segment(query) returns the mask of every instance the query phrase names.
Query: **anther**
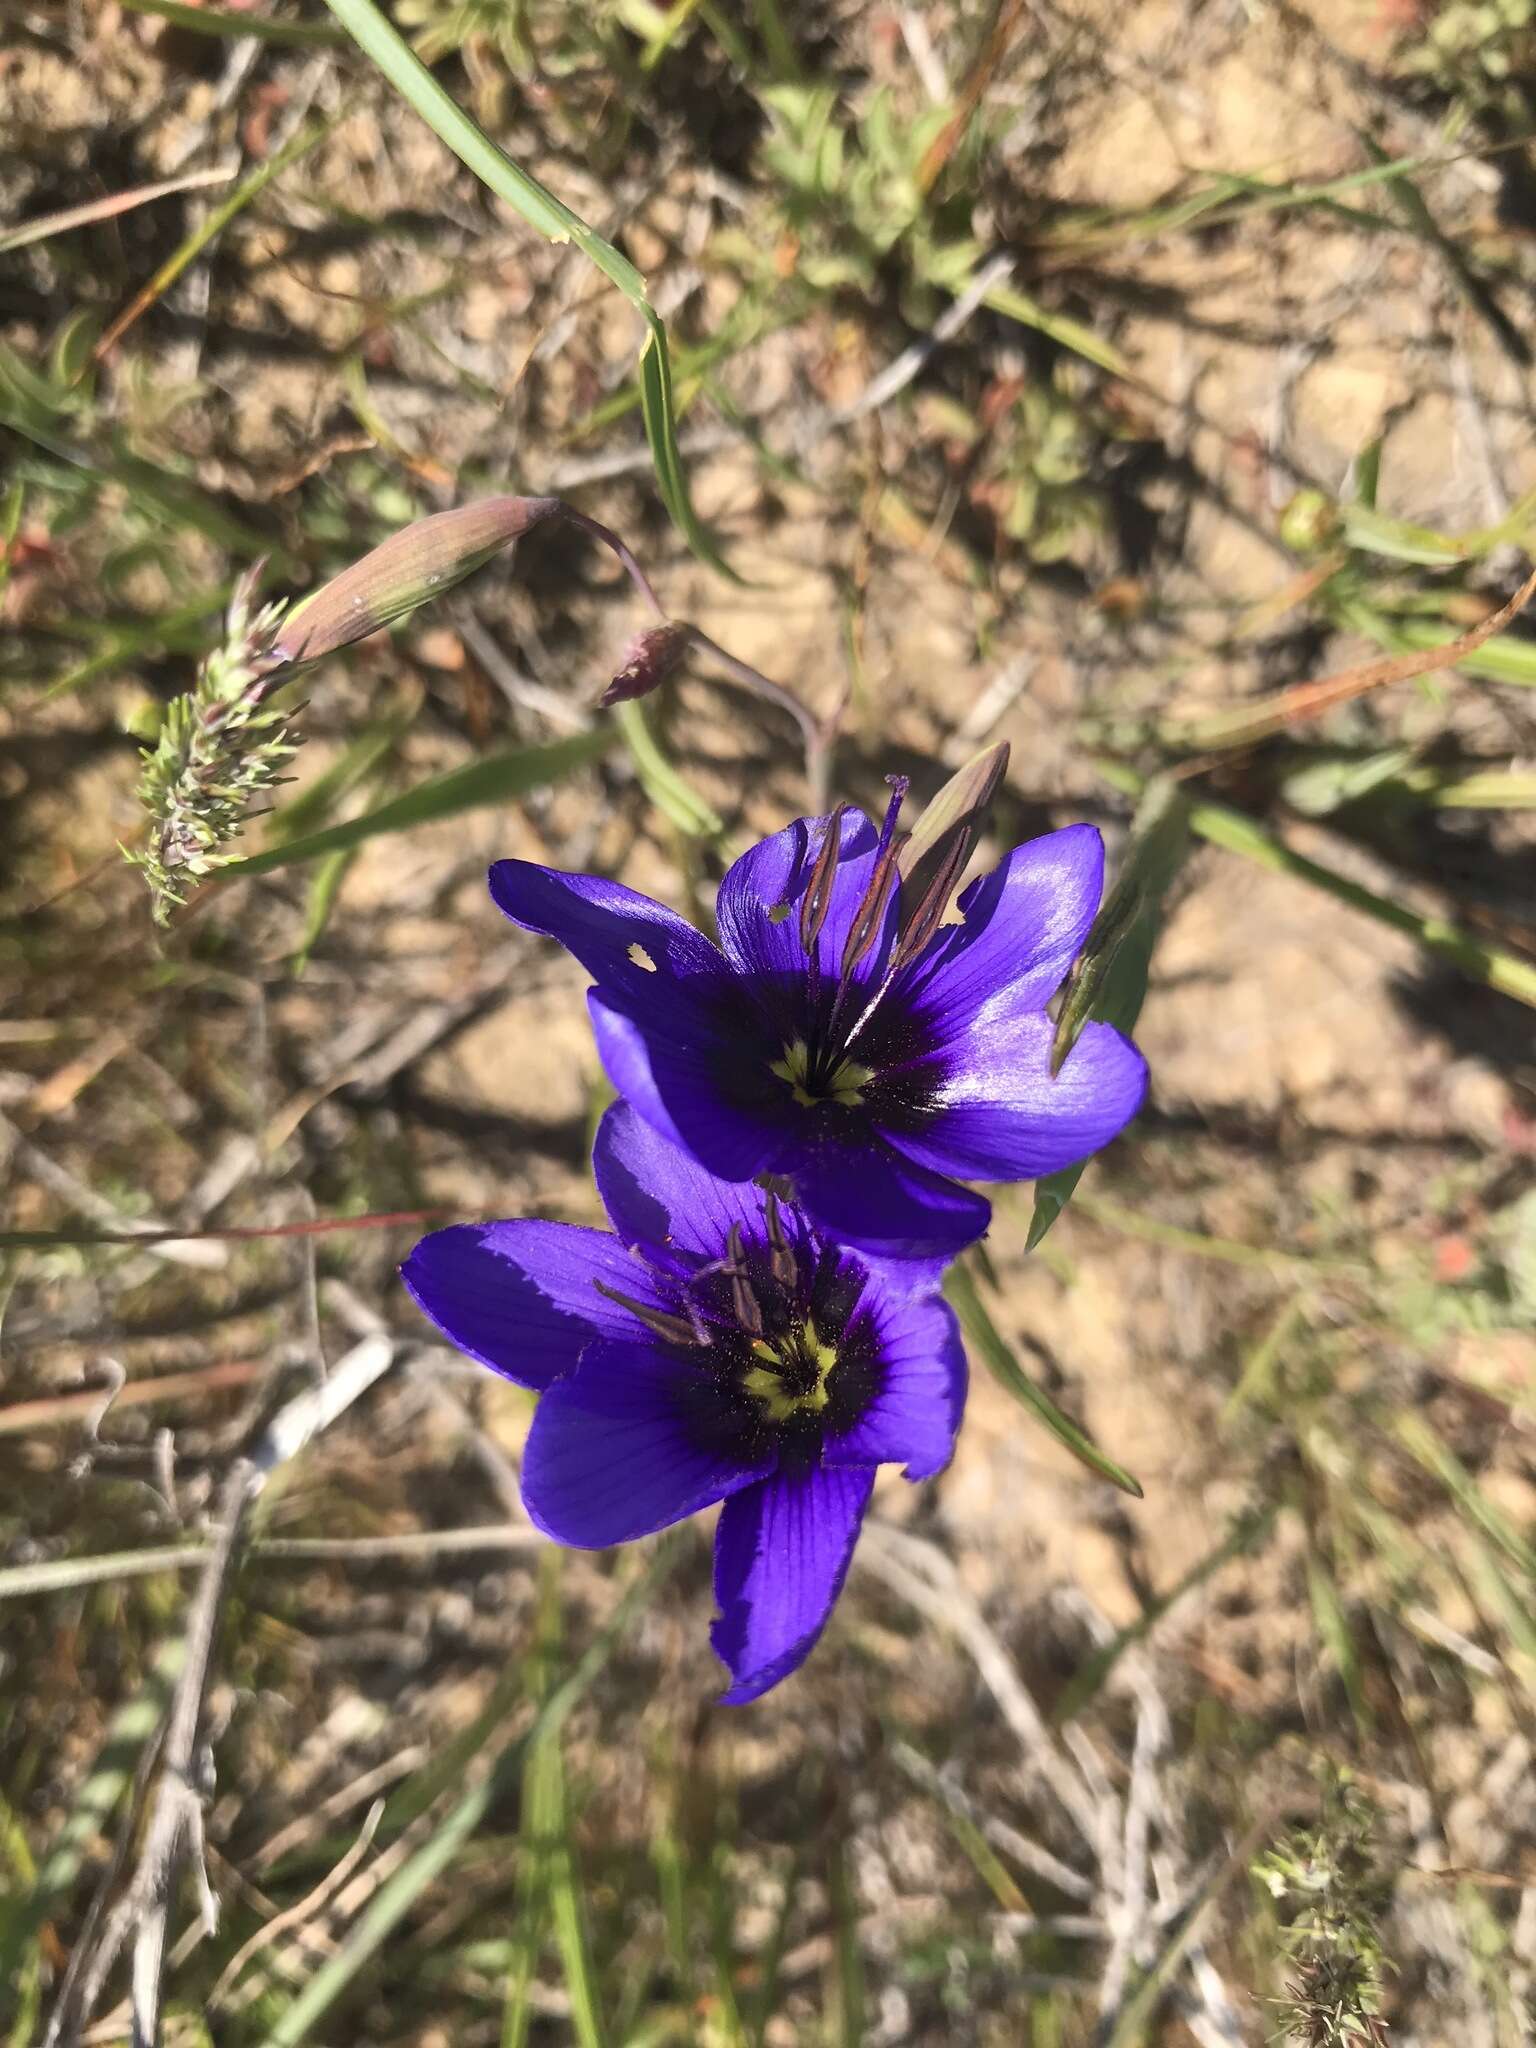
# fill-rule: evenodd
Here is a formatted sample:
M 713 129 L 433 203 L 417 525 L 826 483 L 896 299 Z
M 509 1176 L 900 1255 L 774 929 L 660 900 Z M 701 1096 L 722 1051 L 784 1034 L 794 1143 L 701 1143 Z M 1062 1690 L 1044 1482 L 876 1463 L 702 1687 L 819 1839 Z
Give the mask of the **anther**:
M 784 1234 L 777 1196 L 770 1189 L 765 1196 L 765 1222 L 770 1251 L 770 1266 L 774 1277 L 787 1291 L 793 1291 L 798 1285 L 798 1266 L 792 1250 Z
M 941 924 L 951 892 L 964 869 L 971 849 L 970 841 L 961 834 L 955 840 L 905 924 L 900 936 L 892 964 L 893 971 L 898 971 L 917 957 Z
M 815 947 L 829 911 L 840 856 L 841 820 L 846 805 L 839 803 L 829 817 L 824 837 L 800 906 L 799 933 L 804 952 L 814 957 Z
M 865 892 L 850 926 L 840 964 L 840 997 L 850 977 L 877 942 L 898 880 L 897 860 L 906 836 L 897 834 L 898 816 L 909 786 L 909 779 L 899 774 L 885 777 L 892 792 L 881 827 L 874 860 Z
M 738 1325 L 752 1337 L 761 1337 L 765 1331 L 760 1307 L 751 1286 L 745 1262 L 740 1225 L 733 1222 L 728 1233 L 729 1262 L 725 1269 L 731 1285 L 733 1311 Z
M 840 965 L 840 980 L 844 984 L 878 941 L 898 876 L 899 842 L 887 843 L 877 858 L 863 898 L 855 914 L 846 940 Z
M 668 1341 L 686 1346 L 705 1345 L 709 1340 L 693 1318 L 676 1315 L 635 1300 L 599 1280 L 594 1280 L 593 1285 L 600 1294 L 626 1309 L 654 1333 Z

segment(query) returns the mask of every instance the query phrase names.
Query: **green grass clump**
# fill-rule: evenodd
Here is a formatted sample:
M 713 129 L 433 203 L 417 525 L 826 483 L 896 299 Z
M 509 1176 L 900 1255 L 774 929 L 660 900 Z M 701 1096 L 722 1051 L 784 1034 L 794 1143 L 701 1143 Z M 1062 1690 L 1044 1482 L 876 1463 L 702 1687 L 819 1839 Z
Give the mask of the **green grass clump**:
M 1254 1863 L 1253 1875 L 1277 1906 L 1280 1944 L 1290 1971 L 1279 2015 L 1288 2035 L 1312 2048 L 1383 2048 L 1390 2036 L 1382 2011 L 1385 1964 L 1381 1944 L 1381 1922 L 1392 1892 L 1373 1837 L 1377 1816 L 1361 1789 L 1345 1774 L 1333 1774 L 1325 1783 L 1322 1816 L 1315 1826 L 1295 1829 Z

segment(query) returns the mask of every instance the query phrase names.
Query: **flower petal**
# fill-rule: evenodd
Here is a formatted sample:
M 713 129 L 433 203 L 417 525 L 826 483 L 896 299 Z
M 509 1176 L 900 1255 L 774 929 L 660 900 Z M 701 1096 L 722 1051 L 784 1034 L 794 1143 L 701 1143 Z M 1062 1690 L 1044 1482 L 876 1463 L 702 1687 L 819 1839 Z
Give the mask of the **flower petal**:
M 488 878 L 491 897 L 507 917 L 525 929 L 553 938 L 570 951 L 604 989 L 652 1005 L 675 1009 L 678 1002 L 712 1004 L 727 985 L 726 969 L 717 949 L 679 915 L 651 899 L 606 878 L 557 870 L 510 858 L 492 864 Z
M 970 1032 L 944 1048 L 948 1074 L 939 1086 L 935 1105 L 907 1128 L 886 1127 L 890 1140 L 908 1159 L 937 1172 L 995 1181 L 1034 1178 L 1082 1161 L 1111 1141 L 1139 1111 L 1146 1092 L 1148 1068 L 1140 1052 L 1116 1030 L 1102 1023 L 1089 1023 L 1055 1079 L 1048 1070 L 1055 1025 L 1045 1013 L 1033 1012 L 1007 1017 L 979 1016 Z
M 458 1349 L 520 1385 L 541 1391 L 574 1367 L 584 1348 L 599 1334 L 633 1337 L 638 1327 L 632 1315 L 596 1291 L 599 1279 L 636 1299 L 665 1306 L 649 1273 L 611 1232 L 531 1219 L 453 1226 L 425 1236 L 400 1268 L 404 1284 L 423 1312 Z
M 734 1038 L 691 1020 L 685 1012 L 636 1014 L 638 1006 L 612 1000 L 595 987 L 587 998 L 599 1055 L 616 1092 L 632 1103 L 647 1123 L 723 1179 L 745 1181 L 764 1169 L 782 1145 L 782 1122 L 773 1115 L 779 1090 L 768 1068 L 769 1052 L 753 1056 L 749 1025 Z
M 1095 827 L 1079 823 L 1018 845 L 997 868 L 968 885 L 957 901 L 965 923 L 942 927 L 911 972 L 906 986 L 917 1006 L 934 1014 L 940 1033 L 965 1024 L 996 998 L 1005 997 L 1009 1010 L 1041 1010 L 1056 990 L 1087 937 L 1102 895 L 1105 848 Z
M 826 1438 L 822 1455 L 829 1466 L 865 1466 L 891 1462 L 904 1462 L 909 1481 L 930 1478 L 949 1462 L 964 1406 L 967 1382 L 967 1361 L 954 1313 L 937 1297 L 897 1304 L 873 1289 L 864 1297 L 875 1319 L 883 1369 L 880 1387 L 858 1422 L 840 1436 Z
M 749 1445 L 741 1410 L 721 1397 L 707 1373 L 683 1355 L 646 1343 L 597 1340 L 585 1351 L 575 1372 L 554 1383 L 538 1405 L 526 1444 L 522 1473 L 523 1495 L 531 1520 L 563 1545 L 600 1549 L 652 1533 L 767 1477 L 777 1461 Z
M 750 849 L 731 866 L 720 885 L 716 905 L 721 951 L 733 969 L 756 984 L 755 992 L 787 1040 L 806 1030 L 808 961 L 800 936 L 800 906 L 825 845 L 828 817 L 801 818 Z M 843 951 L 874 869 L 878 836 L 861 812 L 846 810 L 839 820 L 839 858 L 816 948 L 820 986 L 829 1001 L 840 976 Z M 897 922 L 894 889 L 874 942 L 852 977 L 854 987 L 875 981 L 882 972 Z
M 765 1197 L 751 1180 L 723 1181 L 700 1166 L 690 1153 L 657 1131 L 625 1100 L 606 1110 L 594 1143 L 593 1170 L 604 1206 L 619 1236 L 630 1245 L 669 1246 L 713 1259 L 724 1255 L 731 1224 L 740 1224 L 750 1241 L 764 1235 Z
M 992 1212 L 986 1199 L 917 1163 L 903 1137 L 901 1153 L 872 1130 L 860 1137 L 822 1143 L 778 1162 L 794 1184 L 797 1204 L 824 1232 L 865 1253 L 891 1259 L 929 1259 L 945 1261 L 986 1232 Z
M 873 1470 L 814 1469 L 781 1474 L 729 1500 L 721 1514 L 715 1543 L 715 1598 L 721 1611 L 710 1632 L 714 1649 L 730 1671 L 733 1683 L 721 1697 L 724 1705 L 753 1701 L 803 1663 L 823 1628 L 845 1580 L 874 1477 Z

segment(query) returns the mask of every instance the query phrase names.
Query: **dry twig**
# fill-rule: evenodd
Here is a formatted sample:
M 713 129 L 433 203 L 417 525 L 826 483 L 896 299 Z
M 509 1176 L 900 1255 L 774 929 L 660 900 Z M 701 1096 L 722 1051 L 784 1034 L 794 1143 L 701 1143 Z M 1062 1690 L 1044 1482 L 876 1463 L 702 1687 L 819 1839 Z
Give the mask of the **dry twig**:
M 215 1533 L 186 1624 L 186 1658 L 166 1717 L 161 1769 L 142 1846 L 132 1876 L 97 1939 L 88 1949 L 81 1944 L 44 2037 L 43 2048 L 63 2048 L 79 2039 L 80 2019 L 91 2011 L 119 1954 L 132 1936 L 131 2021 L 134 2048 L 154 2048 L 160 2036 L 161 1977 L 168 1915 L 177 1875 L 190 1854 L 199 1887 L 204 1924 L 212 1932 L 219 1911 L 208 1880 L 202 1849 L 202 1802 L 197 1765 L 198 1743 L 214 1643 L 248 1510 L 272 1474 L 356 1401 L 392 1363 L 396 1345 L 377 1333 L 358 1342 L 325 1379 L 285 1405 L 251 1453 L 236 1460 L 224 1477 L 214 1518 Z

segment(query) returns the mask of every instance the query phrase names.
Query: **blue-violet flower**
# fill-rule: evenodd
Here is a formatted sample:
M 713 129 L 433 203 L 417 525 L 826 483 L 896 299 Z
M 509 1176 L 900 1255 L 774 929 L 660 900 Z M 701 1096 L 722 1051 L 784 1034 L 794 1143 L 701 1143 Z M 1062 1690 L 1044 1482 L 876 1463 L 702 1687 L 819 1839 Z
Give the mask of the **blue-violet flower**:
M 714 1648 L 731 1673 L 728 1703 L 754 1700 L 805 1661 L 840 1593 L 879 1464 L 902 1462 L 909 1480 L 931 1477 L 948 1462 L 964 1402 L 966 1367 L 957 1325 L 938 1291 L 937 1262 L 872 1260 L 831 1242 L 771 1189 L 716 1179 L 621 1102 L 606 1111 L 593 1153 L 597 1185 L 616 1233 L 532 1219 L 450 1227 L 424 1237 L 401 1270 L 418 1305 L 459 1349 L 540 1395 L 521 1467 L 524 1499 L 535 1525 L 562 1544 L 599 1549 L 649 1534 L 722 1501 L 716 1540 Z
M 744 1182 L 766 1172 L 787 1178 L 800 1209 L 830 1237 L 889 1256 L 950 1256 L 987 1230 L 991 1206 L 959 1180 L 1029 1180 L 1082 1160 L 1111 1140 L 1141 1107 L 1147 1075 L 1140 1053 L 1111 1026 L 1089 1022 L 1056 1077 L 1049 1070 L 1054 1026 L 1045 1009 L 1086 938 L 1103 890 L 1103 845 L 1094 827 L 1075 825 L 1022 844 L 959 895 L 960 923 L 945 922 L 950 875 L 913 902 L 899 880 L 896 817 L 904 787 L 901 779 L 879 833 L 861 813 L 841 807 L 828 818 L 801 819 L 752 848 L 728 870 L 717 893 L 718 948 L 673 911 L 615 882 L 511 859 L 493 864 L 492 898 L 514 923 L 560 941 L 594 977 L 588 1000 L 600 1054 L 613 1086 L 646 1120 L 723 1180 Z

